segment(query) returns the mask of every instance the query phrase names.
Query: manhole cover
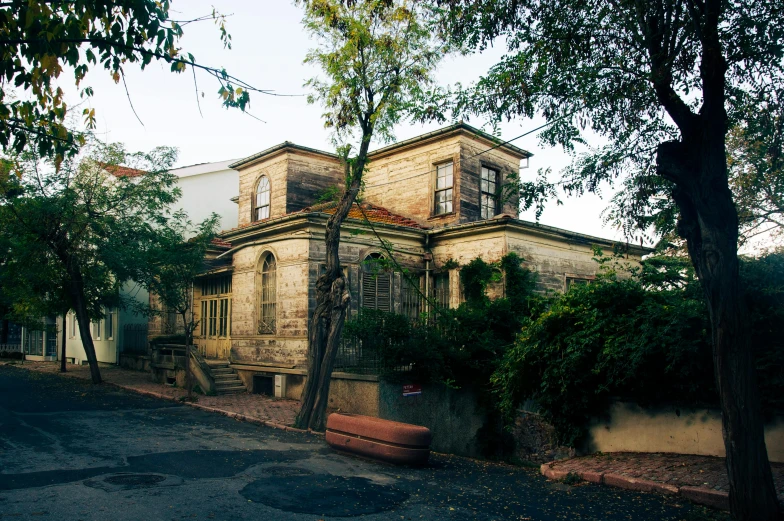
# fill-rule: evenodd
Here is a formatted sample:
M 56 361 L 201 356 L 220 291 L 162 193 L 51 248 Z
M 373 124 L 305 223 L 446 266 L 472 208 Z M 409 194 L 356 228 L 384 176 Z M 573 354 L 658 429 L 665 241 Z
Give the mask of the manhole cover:
M 166 480 L 166 477 L 158 474 L 124 474 L 122 475 L 118 475 L 110 476 L 104 479 L 104 482 L 114 485 L 117 485 L 129 487 L 142 487 L 155 485 Z
M 293 467 L 277 466 L 272 466 L 264 469 L 269 475 L 277 477 L 296 477 L 309 476 L 313 474 L 313 472 L 309 470 L 300 468 Z

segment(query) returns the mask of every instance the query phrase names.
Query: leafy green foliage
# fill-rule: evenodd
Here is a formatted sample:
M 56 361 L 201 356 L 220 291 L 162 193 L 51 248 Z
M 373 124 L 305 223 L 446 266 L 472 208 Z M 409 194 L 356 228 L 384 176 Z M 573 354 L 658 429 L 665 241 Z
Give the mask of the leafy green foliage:
M 316 282 L 317 302 L 311 321 L 311 332 L 323 332 L 309 337 L 309 368 L 296 425 L 301 428 L 321 428 L 325 425 L 331 372 L 344 321 L 349 294 L 337 290 L 345 287 L 338 254 L 341 226 L 361 190 L 371 142 L 375 138 L 391 140 L 394 125 L 407 113 L 408 104 L 421 95 L 423 87 L 432 81 L 431 76 L 442 53 L 434 46 L 430 31 L 422 23 L 421 10 L 416 2 L 405 0 L 367 0 L 346 5 L 341 0 L 299 0 L 305 11 L 303 21 L 305 28 L 320 44 L 307 55 L 306 63 L 317 64 L 325 76 L 312 78 L 307 84 L 313 90 L 308 102 L 319 102 L 324 108 L 324 125 L 333 130 L 332 137 L 344 166 L 345 188 L 325 228 L 326 269 Z
M 11 173 L 0 186 L 0 277 L 4 298 L 12 305 L 17 316 L 32 316 L 36 314 L 74 309 L 82 331 L 89 331 L 89 320 L 102 317 L 104 306 L 132 304 L 120 301 L 121 288 L 130 281 L 137 281 L 164 291 L 163 282 L 171 282 L 175 274 L 190 275 L 187 269 L 195 256 L 203 260 L 203 248 L 199 242 L 181 243 L 189 222 L 183 212 L 172 212 L 172 206 L 180 195 L 175 176 L 169 172 L 176 159 L 176 149 L 161 147 L 149 153 L 128 153 L 120 145 L 105 145 L 95 142 L 79 156 L 65 158 L 61 163 L 30 151 L 10 159 Z M 90 360 L 92 345 L 89 333 L 81 336 Z M 209 235 L 213 220 L 202 224 L 199 237 Z
M 0 145 L 20 153 L 27 143 L 34 143 L 38 154 L 58 157 L 58 163 L 65 155 L 75 153 L 79 146 L 85 144 L 85 136 L 75 132 L 65 124 L 68 108 L 63 91 L 57 84 L 64 71 L 73 70 L 74 82 L 83 99 L 93 96 L 93 88 L 81 84 L 90 69 L 98 67 L 105 69 L 116 83 L 124 82 L 124 68 L 129 64 L 137 64 L 143 69 L 155 61 L 169 64 L 172 72 L 181 73 L 189 67 L 207 72 L 220 83 L 219 93 L 225 107 L 237 107 L 244 110 L 249 101 L 249 91 L 258 90 L 220 69 L 199 64 L 192 55 L 183 51 L 179 45 L 185 24 L 212 18 L 218 27 L 224 46 L 229 47 L 231 38 L 225 28 L 225 17 L 215 11 L 211 15 L 192 20 L 178 20 L 171 18 L 171 1 L 121 0 L 110 2 L 87 0 L 34 2 L 26 0 L 10 0 L 0 5 L 0 75 L 4 80 L 0 88 Z M 85 108 L 83 114 L 87 128 L 94 128 L 96 118 L 95 109 Z
M 492 379 L 506 415 L 513 415 L 522 400 L 533 398 L 538 403 L 545 418 L 555 426 L 561 442 L 572 445 L 580 441 L 590 418 L 604 416 L 612 400 L 619 398 L 645 405 L 717 406 L 718 397 L 715 387 L 708 315 L 702 292 L 687 262 L 677 258 L 658 257 L 647 261 L 628 278 L 621 278 L 604 258 L 604 273 L 591 285 L 573 285 L 567 293 L 553 297 L 544 312 L 532 314 L 522 327 L 522 331 Z M 743 276 L 754 321 L 754 344 L 758 350 L 757 364 L 764 405 L 768 410 L 782 410 L 784 389 L 784 343 L 775 332 L 784 312 L 784 254 L 774 254 L 758 260 L 745 259 Z
M 347 341 L 361 341 L 364 349 L 376 349 L 379 356 L 382 375 L 389 379 L 403 378 L 421 382 L 434 382 L 457 388 L 468 387 L 475 391 L 487 415 L 485 424 L 478 436 L 482 453 L 487 457 L 495 459 L 506 457 L 513 447 L 504 427 L 489 379 L 511 346 L 526 316 L 538 305 L 540 298 L 534 295 L 534 275 L 521 265 L 521 260 L 515 253 L 509 253 L 499 263 L 489 264 L 480 259 L 475 259 L 461 269 L 460 277 L 465 288 L 466 302 L 455 309 L 440 309 L 412 323 L 407 316 L 364 309 L 358 318 L 346 323 L 344 335 Z M 503 273 L 506 297 L 491 300 L 486 295 L 487 284 L 497 273 Z M 469 299 L 469 287 L 474 292 Z
M 445 38 L 469 53 L 503 40 L 509 52 L 476 83 L 432 91 L 424 98 L 421 119 L 446 119 L 448 115 L 484 115 L 494 121 L 543 114 L 550 126 L 540 135 L 544 143 L 574 151 L 575 144 L 585 143 L 586 129 L 605 138 L 607 144 L 582 154 L 564 171 L 560 184 L 567 193 L 597 192 L 603 183 L 621 182 L 622 194 L 613 201 L 615 209 L 611 217 L 631 233 L 654 226 L 661 232 L 674 231 L 676 213 L 671 195 L 672 182 L 657 175 L 655 160 L 659 144 L 688 134 L 687 129 L 700 117 L 708 117 L 705 107 L 713 108 L 707 97 L 726 88 L 727 125 L 744 129 L 758 142 L 776 146 L 762 151 L 768 159 L 781 157 L 781 101 L 784 48 L 779 44 L 784 36 L 784 11 L 779 3 L 738 0 L 694 9 L 685 1 L 636 2 L 507 0 L 438 0 L 437 21 Z M 699 62 L 705 62 L 706 36 L 713 28 L 714 23 L 727 67 L 726 85 L 713 86 L 700 75 Z M 545 182 L 527 186 L 522 200 L 531 206 L 555 195 Z
M 368 130 L 385 142 L 393 139 L 393 127 L 406 114 L 403 109 L 422 94 L 423 88 L 432 83 L 432 73 L 443 52 L 434 43 L 432 34 L 422 22 L 421 8 L 411 1 L 366 0 L 349 7 L 336 0 L 299 1 L 305 8 L 304 25 L 311 35 L 323 43 L 320 47 L 310 52 L 305 61 L 319 66 L 328 79 L 317 77 L 306 82 L 313 92 L 309 98 L 310 102 L 319 102 L 326 108 L 323 116 L 326 128 L 334 129 L 336 144 L 345 145 L 359 132 L 361 138 Z

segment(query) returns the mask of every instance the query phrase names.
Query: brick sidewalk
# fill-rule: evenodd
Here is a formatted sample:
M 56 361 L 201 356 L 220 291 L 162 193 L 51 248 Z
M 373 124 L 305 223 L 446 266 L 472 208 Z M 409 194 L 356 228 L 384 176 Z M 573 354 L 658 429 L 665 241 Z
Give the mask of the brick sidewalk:
M 729 509 L 727 496 L 729 487 L 724 458 L 705 456 L 658 453 L 605 453 L 569 459 L 546 464 L 541 467 L 542 474 L 551 479 L 562 479 L 571 473 L 576 474 L 586 481 L 635 490 L 673 495 L 678 494 L 695 502 L 718 508 Z M 784 500 L 784 463 L 772 463 L 774 482 L 780 501 Z
M 300 404 L 297 400 L 278 399 L 256 394 L 240 394 L 220 396 L 208 396 L 196 394 L 198 401 L 194 404 L 183 402 L 188 405 L 249 421 L 274 427 L 296 430 L 288 426 L 293 425 Z M 110 365 L 104 365 L 100 367 L 102 379 L 106 382 L 122 388 L 164 399 L 179 400 L 187 395 L 185 389 L 152 382 L 150 373 L 130 370 Z M 90 375 L 89 366 L 68 365 L 66 374 L 59 373 L 59 363 L 26 361 L 22 364 L 13 364 L 18 367 L 30 370 L 89 380 Z

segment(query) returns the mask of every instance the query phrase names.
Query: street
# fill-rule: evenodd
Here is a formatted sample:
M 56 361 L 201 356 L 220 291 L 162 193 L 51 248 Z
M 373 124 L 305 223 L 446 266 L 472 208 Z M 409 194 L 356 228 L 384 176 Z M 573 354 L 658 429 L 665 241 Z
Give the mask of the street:
M 681 501 L 587 484 L 576 486 L 549 482 L 536 470 L 433 454 L 429 468 L 399 468 L 345 456 L 330 450 L 319 436 L 282 431 L 236 421 L 223 416 L 133 394 L 105 384 L 96 386 L 84 381 L 28 371 L 10 366 L 0 366 L 0 519 L 73 520 L 235 520 L 250 519 L 311 520 L 361 516 L 365 519 L 522 520 L 616 520 L 639 519 L 666 520 L 701 519 L 699 512 Z

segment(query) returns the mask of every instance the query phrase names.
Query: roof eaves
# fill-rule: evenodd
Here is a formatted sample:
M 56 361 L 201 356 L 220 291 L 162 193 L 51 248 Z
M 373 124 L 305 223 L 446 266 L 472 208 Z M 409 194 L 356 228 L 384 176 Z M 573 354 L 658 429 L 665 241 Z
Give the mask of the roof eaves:
M 583 234 L 560 228 L 514 218 L 506 216 L 504 217 L 480 221 L 476 221 L 440 228 L 426 230 L 429 235 L 439 235 L 469 230 L 473 228 L 504 226 L 510 225 L 532 231 L 557 235 L 567 239 L 577 240 L 577 241 L 588 244 L 602 244 L 606 245 L 619 244 L 624 242 L 620 241 Z M 654 248 L 628 243 L 626 243 L 631 250 L 639 252 L 644 255 L 655 251 Z
M 416 144 L 420 142 L 439 137 L 454 132 L 462 130 L 480 137 L 494 143 L 499 148 L 505 149 L 515 154 L 526 158 L 534 155 L 530 152 L 507 142 L 461 121 L 457 123 L 402 141 L 374 150 L 369 153 L 370 157 L 382 155 L 400 148 Z
M 335 159 L 339 158 L 336 154 L 296 144 L 289 141 L 284 141 L 284 142 L 247 157 L 239 160 L 228 165 L 229 168 L 235 169 L 256 161 L 275 153 L 287 149 L 301 151 L 328 157 Z

